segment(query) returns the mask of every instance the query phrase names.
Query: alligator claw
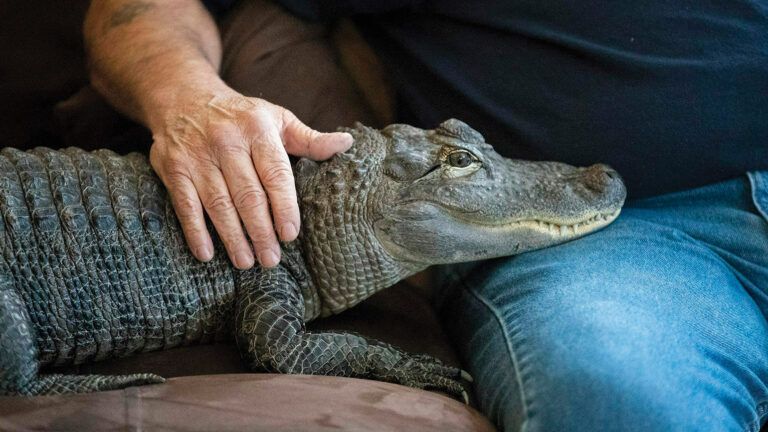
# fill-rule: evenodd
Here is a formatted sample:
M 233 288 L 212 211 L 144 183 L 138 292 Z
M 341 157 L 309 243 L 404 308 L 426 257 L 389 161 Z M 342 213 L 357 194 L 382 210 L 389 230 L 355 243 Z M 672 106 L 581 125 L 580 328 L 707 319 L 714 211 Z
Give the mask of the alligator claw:
M 460 372 L 461 376 L 461 378 L 470 383 L 474 382 L 474 380 L 472 376 L 466 371 L 462 369 Z
M 471 378 L 466 372 L 454 367 L 444 365 L 440 360 L 426 355 L 412 355 L 403 358 L 395 365 L 387 370 L 380 379 L 416 388 L 436 390 L 447 393 L 455 398 L 461 398 L 466 404 L 469 399 L 468 394 L 462 384 L 461 379 Z

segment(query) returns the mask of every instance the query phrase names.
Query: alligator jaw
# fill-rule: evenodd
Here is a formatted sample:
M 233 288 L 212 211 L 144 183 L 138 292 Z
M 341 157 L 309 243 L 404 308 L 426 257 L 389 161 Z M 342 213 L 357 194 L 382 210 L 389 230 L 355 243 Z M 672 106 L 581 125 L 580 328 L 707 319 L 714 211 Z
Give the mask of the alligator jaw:
M 545 220 L 521 220 L 513 222 L 492 224 L 484 224 L 465 220 L 459 214 L 448 212 L 432 203 L 411 203 L 400 211 L 397 217 L 382 219 L 375 224 L 377 236 L 380 242 L 391 255 L 405 262 L 419 263 L 423 266 L 479 260 L 511 255 L 555 245 L 581 237 L 604 227 L 617 218 L 619 214 L 619 209 L 587 216 L 575 220 L 552 222 Z
M 576 237 L 590 233 L 606 226 L 612 222 L 619 216 L 621 209 L 614 210 L 616 211 L 605 213 L 599 213 L 588 218 L 577 221 L 562 221 L 540 220 L 535 219 L 531 220 L 520 220 L 508 223 L 496 225 L 490 225 L 489 227 L 497 228 L 503 231 L 512 228 L 522 227 L 565 240 L 568 237 Z

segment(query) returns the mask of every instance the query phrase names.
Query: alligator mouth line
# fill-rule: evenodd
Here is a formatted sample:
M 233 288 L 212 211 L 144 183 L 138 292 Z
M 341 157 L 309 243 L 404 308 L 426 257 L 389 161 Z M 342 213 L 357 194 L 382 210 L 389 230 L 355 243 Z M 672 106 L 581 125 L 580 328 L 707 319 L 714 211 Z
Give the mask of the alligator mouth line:
M 495 224 L 484 224 L 480 222 L 463 219 L 468 223 L 474 224 L 483 227 L 488 230 L 499 233 L 501 236 L 506 231 L 512 229 L 524 228 L 555 236 L 564 237 L 566 236 L 571 237 L 587 234 L 607 225 L 617 218 L 621 211 L 621 208 L 612 212 L 600 213 L 589 218 L 580 220 L 572 223 L 558 222 L 554 222 L 546 220 L 532 219 L 520 220 Z
M 612 212 L 600 213 L 589 218 L 580 220 L 572 223 L 554 222 L 546 220 L 530 219 L 490 224 L 468 218 L 465 216 L 479 211 L 468 211 L 450 206 L 434 201 L 422 201 L 433 205 L 438 208 L 446 208 L 457 212 L 452 215 L 456 218 L 469 224 L 485 227 L 487 229 L 502 231 L 514 227 L 520 227 L 527 228 L 548 234 L 552 234 L 561 236 L 586 234 L 607 225 L 618 217 L 622 209 L 620 208 Z M 419 201 L 417 199 L 412 201 L 407 201 L 406 204 Z
M 513 226 L 520 226 L 536 230 L 542 232 L 562 236 L 584 234 L 592 231 L 597 228 L 607 225 L 618 217 L 621 209 L 608 213 L 600 213 L 587 219 L 582 220 L 571 224 L 553 222 L 542 220 L 525 220 L 517 221 L 503 225 L 508 227 Z

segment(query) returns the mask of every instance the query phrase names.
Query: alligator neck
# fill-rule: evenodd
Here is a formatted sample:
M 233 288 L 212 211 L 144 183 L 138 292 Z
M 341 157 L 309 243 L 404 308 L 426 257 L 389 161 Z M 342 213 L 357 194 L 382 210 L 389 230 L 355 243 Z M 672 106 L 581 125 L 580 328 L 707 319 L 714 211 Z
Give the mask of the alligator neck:
M 334 157 L 331 161 L 298 173 L 297 180 L 300 192 L 300 205 L 302 217 L 302 232 L 300 240 L 307 265 L 321 303 L 319 313 L 323 316 L 338 313 L 351 307 L 383 289 L 422 269 L 422 267 L 399 261 L 388 253 L 379 242 L 370 221 L 378 205 L 387 201 L 386 192 L 380 189 L 381 175 L 375 175 L 375 161 L 346 154 Z

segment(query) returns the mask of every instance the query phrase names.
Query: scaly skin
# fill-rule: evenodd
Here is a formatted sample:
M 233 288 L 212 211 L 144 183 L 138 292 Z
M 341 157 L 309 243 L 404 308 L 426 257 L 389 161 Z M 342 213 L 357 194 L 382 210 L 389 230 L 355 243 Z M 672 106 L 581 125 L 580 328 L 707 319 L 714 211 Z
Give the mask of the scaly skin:
M 0 395 L 33 395 L 90 392 L 164 381 L 153 373 L 118 376 L 40 374 L 40 368 L 84 363 L 234 336 L 244 359 L 254 370 L 371 378 L 466 396 L 461 383 L 469 375 L 427 356 L 409 354 L 387 344 L 358 335 L 339 332 L 307 332 L 305 324 L 318 316 L 338 313 L 429 265 L 508 255 L 569 240 L 606 225 L 617 215 L 625 196 L 621 181 L 605 167 L 578 169 L 561 164 L 512 161 L 499 157 L 472 128 L 452 119 L 431 132 L 396 124 L 380 131 L 360 126 L 350 131 L 357 141 L 351 150 L 320 165 L 303 159 L 294 167 L 304 223 L 298 241 L 283 245 L 283 261 L 274 269 L 233 270 L 219 241 L 215 258 L 206 264 L 196 261 L 188 251 L 177 219 L 162 185 L 141 155 L 120 156 L 108 151 L 85 152 L 74 148 L 61 151 L 40 148 L 27 153 L 7 148 L 0 155 Z

